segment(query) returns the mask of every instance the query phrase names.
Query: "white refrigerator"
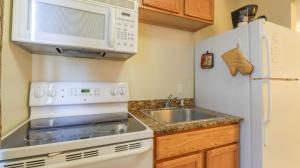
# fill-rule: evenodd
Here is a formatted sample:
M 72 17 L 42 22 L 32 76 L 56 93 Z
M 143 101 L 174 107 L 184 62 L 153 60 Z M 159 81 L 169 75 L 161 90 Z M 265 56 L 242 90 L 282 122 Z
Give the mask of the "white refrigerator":
M 300 34 L 287 28 L 262 20 L 258 20 L 246 25 L 217 36 L 207 39 L 196 44 L 195 49 L 195 96 L 196 106 L 206 108 L 225 113 L 242 117 L 244 119 L 241 123 L 241 142 L 240 140 L 241 157 L 240 168 L 300 168 L 300 83 L 298 79 L 300 76 Z M 253 73 L 249 76 L 243 76 L 239 73 L 237 76 L 233 77 L 221 57 L 223 53 L 238 46 L 242 52 L 253 65 L 254 69 Z M 201 69 L 200 63 L 202 54 L 208 52 L 214 53 L 214 67 L 211 69 Z

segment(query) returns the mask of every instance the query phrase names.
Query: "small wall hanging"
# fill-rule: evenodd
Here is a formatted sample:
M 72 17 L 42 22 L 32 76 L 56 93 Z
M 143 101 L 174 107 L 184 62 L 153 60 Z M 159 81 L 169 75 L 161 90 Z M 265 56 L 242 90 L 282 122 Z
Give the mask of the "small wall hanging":
M 212 69 L 214 66 L 214 54 L 207 51 L 206 53 L 201 56 L 201 68 L 204 69 Z

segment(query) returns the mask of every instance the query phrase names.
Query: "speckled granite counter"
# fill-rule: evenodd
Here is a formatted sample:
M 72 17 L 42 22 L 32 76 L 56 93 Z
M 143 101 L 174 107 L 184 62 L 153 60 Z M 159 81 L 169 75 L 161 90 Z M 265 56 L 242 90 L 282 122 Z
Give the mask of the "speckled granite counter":
M 219 117 L 213 119 L 196 121 L 187 122 L 183 122 L 174 124 L 167 124 L 160 122 L 156 121 L 149 116 L 141 112 L 145 109 L 157 109 L 162 108 L 163 103 L 160 103 L 164 101 L 165 100 L 153 100 L 151 101 L 139 101 L 129 102 L 129 111 L 153 130 L 156 135 L 166 134 L 170 134 L 178 132 L 193 130 L 198 129 L 209 128 L 238 123 L 242 120 L 241 118 L 224 114 L 204 109 L 201 109 L 201 110 L 211 114 L 217 115 Z M 189 108 L 193 105 L 193 99 L 186 99 L 185 101 Z M 178 105 L 178 102 L 172 102 L 176 105 Z

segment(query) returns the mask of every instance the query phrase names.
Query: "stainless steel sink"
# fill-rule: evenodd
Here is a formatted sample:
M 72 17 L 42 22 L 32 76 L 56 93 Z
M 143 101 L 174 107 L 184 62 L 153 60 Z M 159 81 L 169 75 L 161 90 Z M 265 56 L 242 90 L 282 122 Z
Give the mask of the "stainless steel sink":
M 148 115 L 155 120 L 159 122 L 162 122 L 167 124 L 171 124 L 175 123 L 191 121 L 204 120 L 213 119 L 219 117 L 217 114 L 213 114 L 208 112 L 207 110 L 198 108 L 176 108 L 172 109 L 168 109 L 152 110 L 147 110 L 143 111 L 144 113 Z

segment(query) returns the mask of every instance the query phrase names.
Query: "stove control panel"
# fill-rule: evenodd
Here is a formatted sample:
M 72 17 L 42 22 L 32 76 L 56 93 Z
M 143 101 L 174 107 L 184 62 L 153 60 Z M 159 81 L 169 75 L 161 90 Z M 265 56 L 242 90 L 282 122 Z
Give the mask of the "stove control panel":
M 82 83 L 50 82 L 32 82 L 30 90 L 30 103 L 29 101 L 30 106 L 36 106 L 59 105 L 64 105 L 83 104 L 106 103 L 125 102 L 129 101 L 128 84 L 124 83 Z

